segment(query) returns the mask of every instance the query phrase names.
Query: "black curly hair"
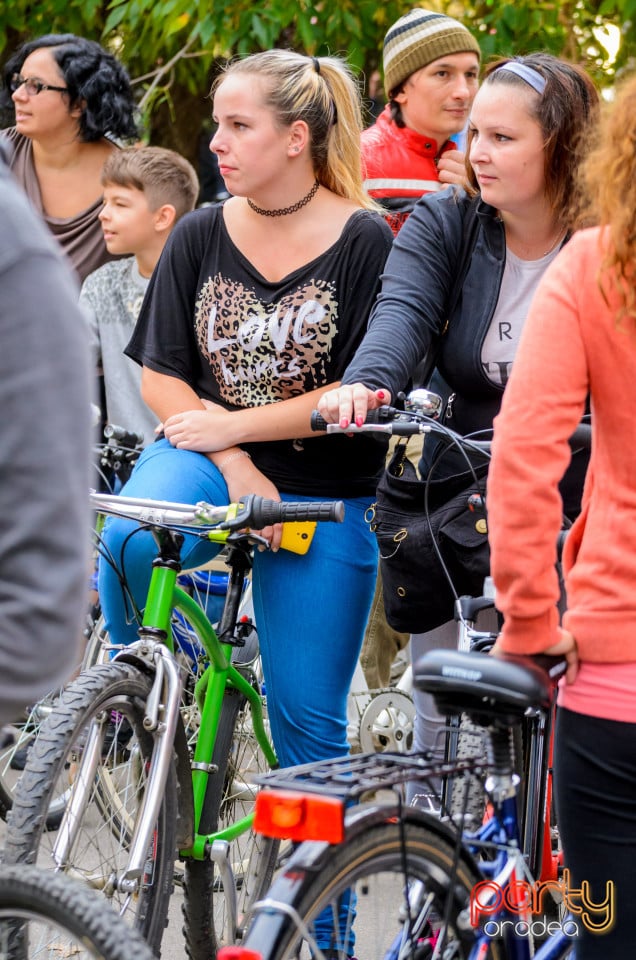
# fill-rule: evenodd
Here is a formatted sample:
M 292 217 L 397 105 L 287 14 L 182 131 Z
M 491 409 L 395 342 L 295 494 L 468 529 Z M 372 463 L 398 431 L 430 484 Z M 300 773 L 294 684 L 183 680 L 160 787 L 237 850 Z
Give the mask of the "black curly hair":
M 49 34 L 27 42 L 6 61 L 3 72 L 3 87 L 0 96 L 0 106 L 6 108 L 13 107 L 9 85 L 12 75 L 21 72 L 24 62 L 31 53 L 42 48 L 49 48 L 63 76 L 68 92 L 71 107 L 81 105 L 82 111 L 79 122 L 81 139 L 86 142 L 94 142 L 106 136 L 116 141 L 132 141 L 139 137 L 133 93 L 128 73 L 120 62 L 97 42 L 70 34 Z

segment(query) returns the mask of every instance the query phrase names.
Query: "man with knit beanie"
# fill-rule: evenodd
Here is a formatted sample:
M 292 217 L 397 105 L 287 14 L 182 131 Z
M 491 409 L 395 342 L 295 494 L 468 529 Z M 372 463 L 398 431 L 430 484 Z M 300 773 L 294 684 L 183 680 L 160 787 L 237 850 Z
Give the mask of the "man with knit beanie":
M 398 20 L 385 35 L 383 55 L 384 83 L 388 103 L 376 122 L 362 133 L 362 150 L 366 191 L 386 207 L 388 221 L 396 234 L 411 211 L 418 197 L 463 179 L 463 156 L 450 138 L 464 129 L 478 85 L 480 48 L 475 38 L 459 21 L 440 13 L 416 7 Z
M 361 141 L 365 190 L 385 207 L 387 221 L 396 235 L 421 195 L 464 180 L 464 156 L 450 138 L 464 129 L 478 85 L 480 48 L 473 36 L 459 21 L 427 9 L 415 8 L 399 19 L 385 35 L 383 56 L 384 84 L 388 103 L 374 124 L 363 132 Z M 409 635 L 399 633 L 389 626 L 385 616 L 379 573 L 360 658 L 360 662 L 369 689 L 389 686 L 398 653 L 408 645 Z M 418 459 L 422 448 L 415 444 L 410 456 Z

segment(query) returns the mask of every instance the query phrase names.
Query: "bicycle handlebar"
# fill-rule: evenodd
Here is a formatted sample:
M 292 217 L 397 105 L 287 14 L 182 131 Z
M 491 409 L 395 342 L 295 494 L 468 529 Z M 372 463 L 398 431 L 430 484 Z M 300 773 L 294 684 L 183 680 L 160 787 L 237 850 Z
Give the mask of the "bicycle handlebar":
M 134 448 L 141 447 L 144 439 L 143 434 L 138 434 L 125 428 L 112 423 L 108 423 L 104 425 L 103 433 L 105 438 L 114 440 L 126 448 Z
M 592 432 L 591 423 L 587 422 L 581 422 L 577 427 L 569 439 L 570 447 L 582 449 L 590 451 L 591 447 L 591 442 Z
M 210 526 L 229 531 L 250 528 L 259 529 L 280 522 L 297 521 L 342 522 L 344 515 L 344 503 L 340 501 L 283 502 L 270 500 L 254 495 L 245 496 L 238 504 L 215 506 L 202 502 L 193 505 L 173 502 L 104 494 L 91 491 L 90 498 L 93 507 L 103 513 L 131 519 L 152 526 L 195 527 Z
M 359 426 L 352 422 L 346 427 L 341 427 L 339 423 L 328 423 L 316 409 L 312 412 L 310 418 L 310 426 L 312 431 L 334 434 L 384 433 L 404 437 L 433 432 L 451 442 L 458 442 L 462 445 L 486 453 L 491 453 L 491 440 L 478 440 L 473 437 L 460 435 L 435 420 L 443 403 L 439 396 L 422 389 L 405 397 L 406 409 L 402 410 L 386 405 L 367 411 L 365 422 Z M 583 420 L 577 427 L 569 439 L 570 446 L 574 450 L 591 450 L 591 423 Z
M 338 424 L 326 422 L 318 411 L 312 411 L 310 419 L 310 426 L 313 431 L 325 432 L 329 434 L 346 433 L 360 434 L 365 432 L 382 433 L 399 436 L 410 436 L 429 432 L 431 428 L 428 424 L 411 419 L 406 419 L 409 415 L 394 408 L 386 406 L 368 412 L 365 423 L 358 427 L 354 422 L 345 429 Z
M 360 427 L 353 423 L 345 428 L 335 423 L 328 423 L 317 410 L 312 411 L 310 418 L 311 430 L 335 434 L 383 433 L 396 436 L 407 437 L 423 434 L 434 433 L 449 444 L 458 444 L 467 450 L 471 450 L 475 453 L 489 456 L 491 448 L 491 440 L 480 440 L 470 436 L 462 436 L 434 419 L 428 413 L 409 410 L 404 411 L 388 406 L 384 406 L 367 412 L 366 421 Z

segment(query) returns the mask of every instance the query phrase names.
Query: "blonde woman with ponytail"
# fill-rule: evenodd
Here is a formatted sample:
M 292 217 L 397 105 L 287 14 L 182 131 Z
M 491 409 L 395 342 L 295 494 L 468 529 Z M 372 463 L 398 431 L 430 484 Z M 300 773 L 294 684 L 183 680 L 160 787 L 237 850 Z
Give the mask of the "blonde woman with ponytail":
M 283 765 L 346 754 L 346 697 L 358 657 L 374 587 L 377 562 L 375 540 L 364 520 L 386 452 L 375 440 L 310 435 L 310 414 L 323 392 L 337 383 L 362 338 L 393 234 L 363 189 L 360 163 L 361 103 L 357 82 L 343 61 L 275 49 L 231 62 L 213 84 L 213 115 L 218 129 L 210 143 L 231 198 L 185 216 L 176 226 L 155 270 L 127 353 L 143 367 L 142 395 L 161 423 L 161 437 L 144 452 L 124 493 L 175 501 L 224 503 L 251 493 L 282 499 L 345 499 L 346 515 L 343 525 L 319 525 L 309 551 L 303 556 L 280 550 L 280 527 L 261 531 L 273 549 L 257 554 L 253 573 L 256 612 L 275 748 Z M 99 588 L 108 627 L 116 644 L 135 639 L 135 625 L 127 624 L 119 582 L 108 565 L 103 565 Z M 152 537 L 140 534 L 125 542 L 123 563 L 136 598 L 144 597 L 153 553 Z M 106 537 L 112 556 L 119 557 L 129 529 L 124 520 L 109 523 Z M 193 566 L 213 556 L 214 546 L 193 539 L 185 549 L 184 565 Z

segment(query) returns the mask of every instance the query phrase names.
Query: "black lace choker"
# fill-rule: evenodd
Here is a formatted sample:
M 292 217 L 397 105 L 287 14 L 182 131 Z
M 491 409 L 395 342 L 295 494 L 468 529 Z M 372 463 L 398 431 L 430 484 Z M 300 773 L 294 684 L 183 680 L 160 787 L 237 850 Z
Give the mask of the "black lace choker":
M 318 180 L 316 179 L 311 189 L 305 197 L 289 207 L 271 210 L 261 208 L 254 204 L 252 200 L 247 197 L 247 202 L 249 206 L 253 211 L 262 216 L 273 217 L 280 217 L 292 214 L 308 204 L 315 195 L 320 185 Z

